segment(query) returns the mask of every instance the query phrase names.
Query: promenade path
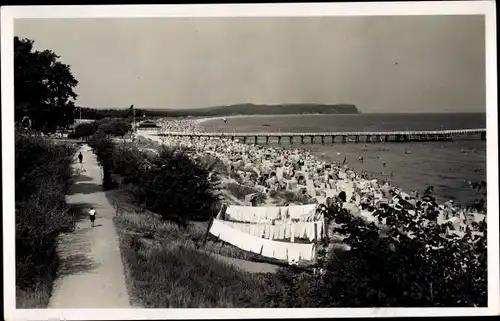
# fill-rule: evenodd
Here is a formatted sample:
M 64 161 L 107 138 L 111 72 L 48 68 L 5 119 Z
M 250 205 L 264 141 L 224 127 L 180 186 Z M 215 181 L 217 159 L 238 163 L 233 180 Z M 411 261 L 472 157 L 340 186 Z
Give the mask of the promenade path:
M 82 219 L 78 221 L 74 232 L 63 234 L 59 241 L 58 248 L 62 262 L 48 308 L 60 309 L 77 308 L 131 308 L 126 286 L 124 269 L 119 250 L 118 237 L 112 218 L 114 214 L 113 208 L 107 199 L 102 188 L 102 174 L 96 158 L 88 145 L 84 144 L 80 149 L 83 155 L 83 167 L 85 171 L 75 177 L 75 181 L 67 197 L 68 203 L 82 214 Z M 91 228 L 87 213 L 92 205 L 97 212 L 95 227 Z M 74 166 L 80 168 L 78 161 Z

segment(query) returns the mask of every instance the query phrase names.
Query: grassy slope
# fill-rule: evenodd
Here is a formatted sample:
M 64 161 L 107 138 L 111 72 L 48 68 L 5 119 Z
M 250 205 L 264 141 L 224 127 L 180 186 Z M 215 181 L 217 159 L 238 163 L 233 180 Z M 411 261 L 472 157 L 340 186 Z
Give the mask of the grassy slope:
M 193 223 L 186 230 L 182 230 L 175 224 L 162 221 L 152 213 L 147 212 L 139 213 L 135 207 L 123 200 L 123 194 L 118 191 L 108 192 L 108 197 L 114 202 L 119 200 L 120 208 L 119 214 L 114 220 L 118 230 L 120 241 L 120 248 L 127 275 L 127 285 L 133 306 L 149 308 L 201 308 L 216 307 L 223 308 L 264 307 L 264 297 L 270 287 L 266 281 L 269 276 L 265 274 L 250 274 L 221 261 L 204 251 L 216 252 L 228 256 L 250 259 L 253 254 L 244 252 L 228 245 L 221 247 L 220 243 L 209 241 L 201 250 L 197 245 L 202 242 L 207 225 L 203 223 Z

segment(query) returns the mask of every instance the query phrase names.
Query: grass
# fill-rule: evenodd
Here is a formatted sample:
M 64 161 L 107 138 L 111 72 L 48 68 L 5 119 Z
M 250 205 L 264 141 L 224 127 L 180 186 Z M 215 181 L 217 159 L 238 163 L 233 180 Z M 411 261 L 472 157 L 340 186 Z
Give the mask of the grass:
M 48 305 L 50 300 L 52 288 L 52 282 L 41 282 L 36 285 L 32 289 L 28 290 L 24 290 L 19 287 L 16 287 L 16 309 L 35 309 L 46 308 Z
M 191 222 L 185 229 L 172 222 L 162 221 L 159 215 L 143 210 L 127 201 L 129 198 L 121 191 L 107 191 L 107 197 L 115 203 L 119 202 L 120 211 L 114 220 L 119 236 L 121 255 L 125 266 L 128 290 L 132 305 L 147 308 L 249 308 L 266 307 L 266 295 L 269 291 L 269 280 L 273 278 L 266 274 L 248 273 L 218 259 L 206 251 L 226 256 L 248 260 L 256 260 L 257 255 L 243 251 L 235 247 L 210 238 L 205 245 L 201 246 L 208 226 L 208 222 Z
M 162 241 L 156 244 L 141 241 L 139 236 L 120 233 L 120 241 L 122 254 L 128 274 L 129 293 L 137 305 L 147 308 L 228 308 L 262 307 L 262 296 L 266 293 L 266 284 L 263 276 L 257 276 L 237 269 L 193 248 L 189 243 Z
M 38 280 L 38 283 L 34 285 L 28 289 L 24 289 L 16 285 L 16 309 L 34 309 L 45 308 L 48 306 L 52 292 L 53 282 L 52 278 L 48 277 L 44 280 Z
M 60 271 L 60 259 L 56 252 L 47 256 L 51 259 L 45 259 L 43 263 L 43 269 L 38 268 L 40 273 L 34 282 L 29 288 L 24 288 L 20 286 L 16 286 L 16 308 L 21 309 L 32 309 L 45 308 L 48 306 L 53 288 L 53 283 L 57 276 L 57 271 Z M 74 223 L 87 215 L 86 209 L 89 207 L 89 204 L 82 203 L 77 205 L 72 205 L 69 210 L 60 215 L 67 216 L 70 224 L 59 228 L 59 232 L 62 233 L 72 232 L 74 228 Z M 17 266 L 26 264 L 34 268 L 37 268 L 34 263 L 30 262 L 31 257 L 26 257 L 24 261 L 16 261 Z M 56 247 L 56 240 L 54 240 L 54 244 L 51 244 L 51 247 L 45 249 L 46 253 L 50 250 L 55 251 Z

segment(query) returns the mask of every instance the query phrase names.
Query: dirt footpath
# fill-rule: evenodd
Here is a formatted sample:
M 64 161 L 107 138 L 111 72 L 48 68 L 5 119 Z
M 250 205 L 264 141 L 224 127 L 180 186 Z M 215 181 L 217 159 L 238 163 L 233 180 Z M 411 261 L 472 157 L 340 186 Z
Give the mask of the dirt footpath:
M 129 298 L 126 287 L 124 269 L 120 254 L 116 230 L 112 220 L 114 213 L 113 207 L 107 199 L 102 189 L 102 173 L 95 156 L 88 145 L 83 145 L 80 149 L 83 155 L 83 172 L 75 178 L 75 182 L 67 196 L 68 203 L 75 209 L 80 211 L 84 214 L 81 220 L 77 222 L 75 231 L 61 236 L 58 246 L 58 250 L 62 260 L 61 265 L 48 308 L 62 309 L 75 308 L 130 308 Z M 86 214 L 92 206 L 97 212 L 95 225 L 93 229 Z M 81 168 L 78 160 L 74 167 Z

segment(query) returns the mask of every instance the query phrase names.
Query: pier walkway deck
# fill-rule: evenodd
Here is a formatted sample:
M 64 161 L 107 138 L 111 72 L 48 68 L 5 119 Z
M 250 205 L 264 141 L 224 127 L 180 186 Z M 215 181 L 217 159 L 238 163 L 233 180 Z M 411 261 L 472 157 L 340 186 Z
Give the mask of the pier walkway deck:
M 290 143 L 293 143 L 295 138 L 300 138 L 300 141 L 303 145 L 307 136 L 312 144 L 315 142 L 315 138 L 319 136 L 321 143 L 325 143 L 328 136 L 331 143 L 335 143 L 336 137 L 341 137 L 341 143 L 353 142 L 358 143 L 362 141 L 367 142 L 399 142 L 422 141 L 438 141 L 459 139 L 463 137 L 476 136 L 482 140 L 486 140 L 486 129 L 455 129 L 453 130 L 425 131 L 400 131 L 378 132 L 291 132 L 268 133 L 266 132 L 258 133 L 240 133 L 236 132 L 230 133 L 226 132 L 210 133 L 169 132 L 163 131 L 158 131 L 157 134 L 161 136 L 198 138 L 203 137 L 241 139 L 245 142 L 250 138 L 256 143 L 259 142 L 259 138 L 264 138 L 267 144 L 270 140 L 275 137 L 280 144 L 283 138 L 287 138 Z

